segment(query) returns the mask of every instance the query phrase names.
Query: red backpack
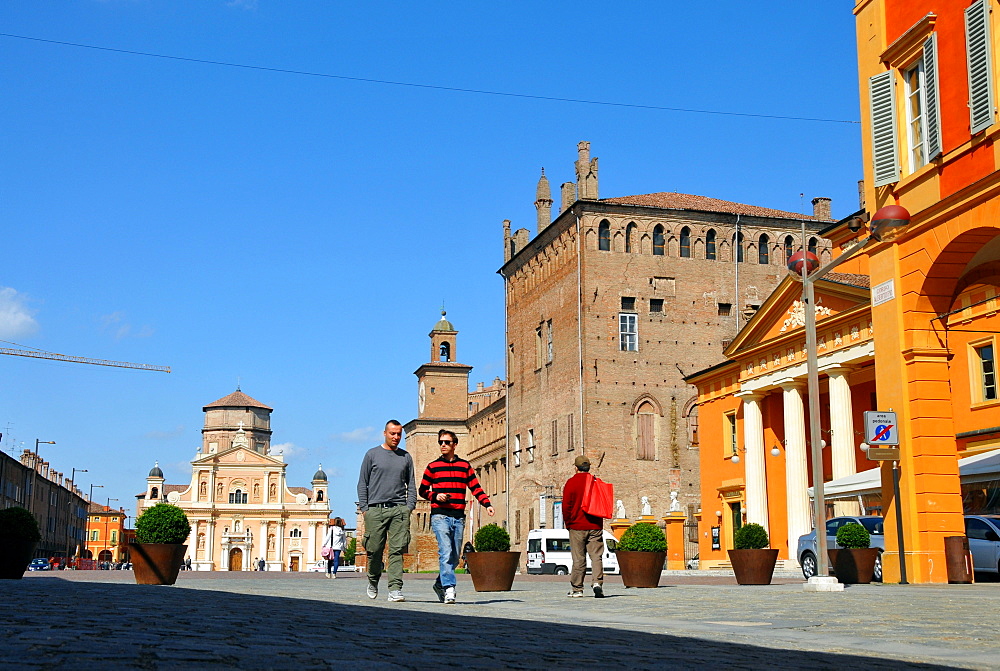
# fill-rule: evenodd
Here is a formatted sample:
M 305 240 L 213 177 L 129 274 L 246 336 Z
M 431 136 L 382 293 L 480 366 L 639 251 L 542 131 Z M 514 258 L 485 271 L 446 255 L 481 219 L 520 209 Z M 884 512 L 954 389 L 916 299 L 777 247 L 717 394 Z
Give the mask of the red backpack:
M 611 519 L 614 515 L 614 496 L 613 485 L 605 482 L 593 475 L 585 486 L 581 507 L 584 512 L 589 515 L 606 519 Z

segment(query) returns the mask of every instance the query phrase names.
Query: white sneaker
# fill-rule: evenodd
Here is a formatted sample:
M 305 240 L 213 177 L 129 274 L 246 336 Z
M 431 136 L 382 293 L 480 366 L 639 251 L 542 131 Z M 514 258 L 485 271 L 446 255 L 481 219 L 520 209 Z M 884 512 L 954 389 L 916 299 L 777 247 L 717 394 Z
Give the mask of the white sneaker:
M 369 582 L 367 589 L 367 594 L 368 598 L 372 599 L 376 599 L 378 596 L 378 587 L 376 583 Z
M 402 602 L 406 600 L 401 590 L 390 590 L 388 597 L 388 601 L 393 602 Z
M 456 587 L 452 586 L 445 589 L 444 603 L 449 604 L 454 604 L 456 601 Z
M 570 591 L 567 595 L 568 597 L 573 598 L 582 598 L 583 596 L 583 592 L 581 591 Z
M 336 579 L 337 577 L 338 576 L 334 573 L 330 573 L 332 574 L 328 574 L 328 577 L 332 579 Z

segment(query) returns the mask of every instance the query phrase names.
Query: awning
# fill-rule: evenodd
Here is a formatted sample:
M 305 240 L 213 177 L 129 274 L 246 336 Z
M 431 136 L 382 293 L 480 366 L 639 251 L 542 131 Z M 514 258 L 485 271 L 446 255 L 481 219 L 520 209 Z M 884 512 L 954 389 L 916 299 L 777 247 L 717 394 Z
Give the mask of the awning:
M 828 500 L 833 499 L 855 498 L 860 495 L 881 493 L 881 477 L 879 468 L 874 468 L 825 483 L 824 488 L 824 498 Z M 995 450 L 963 458 L 958 461 L 961 483 L 988 481 L 1000 479 L 1000 450 Z M 810 499 L 814 496 L 814 489 L 810 486 L 807 491 Z

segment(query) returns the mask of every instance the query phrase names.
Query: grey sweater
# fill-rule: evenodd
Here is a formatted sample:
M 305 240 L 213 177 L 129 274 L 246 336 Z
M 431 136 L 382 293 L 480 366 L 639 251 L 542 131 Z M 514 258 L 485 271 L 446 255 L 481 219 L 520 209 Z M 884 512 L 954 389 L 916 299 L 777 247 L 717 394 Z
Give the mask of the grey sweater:
M 363 512 L 367 511 L 370 504 L 383 503 L 404 503 L 411 511 L 415 508 L 417 491 L 415 481 L 415 475 L 412 457 L 405 450 L 398 448 L 390 450 L 380 445 L 369 450 L 363 458 L 357 490 L 359 508 Z

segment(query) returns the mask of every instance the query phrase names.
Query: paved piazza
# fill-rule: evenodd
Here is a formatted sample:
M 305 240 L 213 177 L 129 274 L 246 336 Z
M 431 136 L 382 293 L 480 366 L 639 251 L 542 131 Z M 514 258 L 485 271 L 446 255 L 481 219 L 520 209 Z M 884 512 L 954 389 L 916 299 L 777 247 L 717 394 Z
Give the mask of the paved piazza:
M 616 668 L 809 669 L 1000 668 L 1000 645 L 995 625 L 1000 608 L 1000 583 L 922 586 L 877 585 L 853 586 L 840 593 L 806 593 L 793 575 L 778 576 L 772 586 L 740 587 L 726 574 L 667 573 L 658 589 L 624 589 L 616 576 L 606 582 L 607 599 L 568 599 L 566 577 L 518 576 L 511 592 L 475 593 L 467 576 L 460 576 L 458 605 L 440 605 L 431 590 L 433 574 L 406 575 L 406 603 L 387 603 L 385 581 L 377 602 L 364 597 L 365 579 L 359 574 L 342 574 L 334 581 L 317 574 L 261 573 L 182 573 L 175 587 L 137 586 L 129 571 L 65 572 L 30 573 L 21 581 L 0 581 L 0 602 L 5 610 L 0 626 L 0 668 L 163 669 L 337 669 L 523 668 L 527 669 Z

